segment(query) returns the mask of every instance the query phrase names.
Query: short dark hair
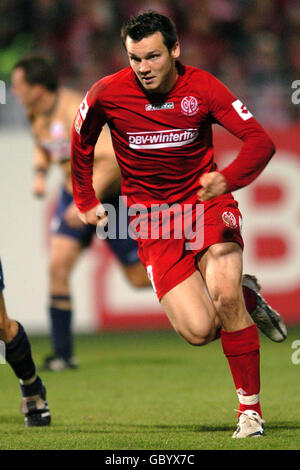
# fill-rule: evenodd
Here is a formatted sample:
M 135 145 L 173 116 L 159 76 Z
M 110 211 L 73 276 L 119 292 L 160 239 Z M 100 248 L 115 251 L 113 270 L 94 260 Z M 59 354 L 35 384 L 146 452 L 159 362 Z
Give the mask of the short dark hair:
M 128 35 L 131 38 L 135 41 L 139 41 L 157 32 L 161 32 L 165 44 L 170 52 L 178 39 L 175 25 L 171 19 L 150 9 L 149 11 L 144 12 L 135 17 L 131 17 L 127 23 L 124 23 L 121 29 L 121 37 L 123 44 L 126 50 L 125 42 Z
M 58 80 L 55 68 L 53 64 L 47 59 L 43 56 L 37 55 L 33 55 L 31 56 L 27 56 L 21 59 L 14 65 L 13 70 L 20 68 L 24 71 L 26 81 L 31 85 L 38 84 L 42 85 L 48 90 L 52 92 L 56 91 L 58 87 Z

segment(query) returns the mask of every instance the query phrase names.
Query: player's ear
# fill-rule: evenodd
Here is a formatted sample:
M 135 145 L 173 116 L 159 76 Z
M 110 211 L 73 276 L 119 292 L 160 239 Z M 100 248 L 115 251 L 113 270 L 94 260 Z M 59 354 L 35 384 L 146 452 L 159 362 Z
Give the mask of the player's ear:
M 173 59 L 177 59 L 180 55 L 180 46 L 178 41 L 177 40 L 173 47 L 171 51 L 171 54 Z

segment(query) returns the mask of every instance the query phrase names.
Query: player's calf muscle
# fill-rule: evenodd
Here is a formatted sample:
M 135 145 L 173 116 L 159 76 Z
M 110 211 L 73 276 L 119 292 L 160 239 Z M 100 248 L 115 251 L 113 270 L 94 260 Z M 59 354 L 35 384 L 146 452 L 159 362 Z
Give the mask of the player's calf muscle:
M 6 313 L 6 310 L 3 297 L 1 293 L 0 296 L 0 336 L 2 340 L 2 336 L 5 332 L 9 325 L 9 320 Z

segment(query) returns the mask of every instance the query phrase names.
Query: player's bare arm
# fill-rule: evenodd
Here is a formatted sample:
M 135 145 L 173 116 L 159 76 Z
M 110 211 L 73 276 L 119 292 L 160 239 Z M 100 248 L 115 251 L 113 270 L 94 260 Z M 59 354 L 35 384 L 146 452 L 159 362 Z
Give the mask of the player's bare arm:
M 97 198 L 101 201 L 105 197 L 120 190 L 120 170 L 116 160 L 111 141 L 109 129 L 105 127 L 102 132 L 95 147 L 95 152 L 93 172 L 93 185 Z M 85 223 L 96 225 L 100 221 L 98 214 L 104 215 L 105 211 L 102 205 L 97 206 L 87 213 L 85 214 L 80 214 L 74 202 L 65 210 L 64 218 L 71 227 L 78 227 Z M 108 219 L 104 218 L 103 223 L 106 225 Z
M 47 176 L 50 166 L 50 160 L 49 156 L 40 146 L 36 145 L 34 151 L 33 174 L 34 174 L 33 185 L 33 194 L 37 197 L 41 197 L 45 196 L 46 192 L 46 185 L 47 187 L 46 180 Z
M 97 196 L 100 200 L 107 190 L 115 181 L 119 179 L 119 170 L 115 158 L 111 141 L 109 130 L 105 129 L 101 134 L 95 148 L 93 179 L 93 184 Z M 64 108 L 66 111 L 66 128 L 71 129 L 79 106 L 84 97 L 82 94 L 72 90 L 63 89 L 62 95 L 64 102 Z M 81 227 L 83 223 L 96 224 L 99 220 L 96 212 L 83 217 L 80 215 L 75 203 L 71 203 L 64 214 L 64 218 L 71 227 L 77 228 Z M 66 183 L 71 186 L 71 171 L 69 161 L 68 166 L 65 170 Z

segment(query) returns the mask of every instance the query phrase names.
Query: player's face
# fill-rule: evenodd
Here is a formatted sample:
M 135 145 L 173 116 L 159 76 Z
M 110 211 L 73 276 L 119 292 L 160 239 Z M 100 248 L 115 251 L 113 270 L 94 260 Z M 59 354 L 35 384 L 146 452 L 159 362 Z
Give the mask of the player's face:
M 177 72 L 175 64 L 175 59 L 179 57 L 180 50 L 178 42 L 170 52 L 163 41 L 163 36 L 159 31 L 152 35 L 144 38 L 140 41 L 135 41 L 127 35 L 126 42 L 126 47 L 129 58 L 130 64 L 140 82 L 145 90 L 150 93 L 166 93 L 174 86 L 177 76 Z
M 26 81 L 25 74 L 22 68 L 16 68 L 12 74 L 12 92 L 16 97 L 20 103 L 26 107 L 31 106 L 39 99 L 40 95 L 40 85 L 31 85 Z

